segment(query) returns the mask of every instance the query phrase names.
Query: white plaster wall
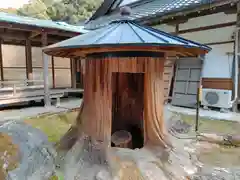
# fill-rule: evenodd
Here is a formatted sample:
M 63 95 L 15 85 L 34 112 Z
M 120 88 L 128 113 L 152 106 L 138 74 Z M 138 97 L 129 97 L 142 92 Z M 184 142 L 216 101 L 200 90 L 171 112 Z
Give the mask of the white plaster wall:
M 179 25 L 179 29 L 182 30 L 196 28 L 205 26 L 209 26 L 219 24 L 230 22 L 236 21 L 237 14 L 228 14 L 228 15 L 224 13 L 218 13 L 216 14 L 215 14 L 204 16 L 199 17 L 190 19 L 188 22 Z
M 43 80 L 43 69 L 41 68 L 33 68 L 33 80 Z M 51 88 L 53 87 L 52 74 L 52 70 L 50 69 L 48 69 L 48 73 L 49 87 Z M 38 83 L 34 82 L 37 84 L 43 84 L 40 82 Z
M 215 78 L 231 78 L 233 59 L 233 54 L 229 55 L 230 52 L 233 52 L 234 44 L 235 43 L 227 43 L 229 44 L 215 45 L 209 46 L 213 49 L 206 55 L 203 65 L 202 73 L 202 77 Z
M 161 24 L 161 25 L 154 26 L 152 27 L 163 31 L 166 32 L 170 33 L 175 32 L 175 26 L 170 26 L 165 24 Z
M 36 47 L 32 47 L 32 64 L 33 68 L 37 68 L 37 67 L 39 68 L 43 66 L 42 50 L 42 48 Z M 48 66 L 51 67 L 52 67 L 51 58 L 52 57 L 49 57 Z
M 69 68 L 70 70 L 70 59 L 68 58 L 54 57 L 54 67 L 57 68 Z
M 4 45 L 2 45 L 2 46 L 3 65 L 4 80 L 15 81 L 27 80 L 26 79 L 26 64 L 25 47 L 23 46 Z
M 233 55 L 228 53 L 233 52 L 233 43 L 229 43 L 227 44 L 211 45 L 212 50 L 206 56 L 203 64 L 202 77 L 217 78 L 231 78 L 233 59 Z M 182 34 L 180 36 L 184 38 L 204 44 L 214 43 L 218 42 L 231 41 L 233 40 L 233 34 L 235 30 L 235 26 L 231 26 L 229 27 L 219 28 L 217 29 L 200 31 Z M 236 21 L 237 14 L 230 14 L 228 15 L 224 13 L 215 14 L 189 19 L 189 21 L 185 23 L 179 25 L 179 30 L 183 30 L 190 29 L 219 24 Z M 175 27 L 164 24 L 161 24 L 153 27 L 166 32 L 175 32 Z
M 184 38 L 188 39 L 201 43 L 205 44 L 219 42 L 229 41 L 233 40 L 232 37 L 233 34 L 235 30 L 235 26 L 232 26 L 228 27 L 220 28 L 216 29 L 200 31 L 189 33 L 181 34 L 180 36 Z
M 202 77 L 217 78 L 231 78 L 233 59 L 233 55 L 228 53 L 233 52 L 233 43 L 229 43 L 227 44 L 211 45 L 212 50 L 206 56 L 203 65 L 202 73 Z M 198 42 L 204 44 L 220 42 L 229 41 L 233 41 L 233 34 L 235 30 L 235 26 L 228 27 L 220 28 L 217 29 L 200 31 L 189 33 L 179 35 L 184 38 Z M 191 19 L 186 23 L 179 25 L 179 30 L 183 30 L 201 27 L 214 25 L 224 23 L 236 21 L 236 14 L 227 15 L 223 13 L 219 13 L 217 14 L 209 15 L 195 18 Z
M 5 45 L 6 44 L 2 45 L 2 49 L 3 63 L 3 67 L 26 67 L 26 63 L 25 48 L 24 46 L 21 46 Z
M 4 79 L 7 80 L 25 80 L 27 79 L 26 74 L 26 62 L 25 47 L 23 46 L 5 45 L 6 44 L 2 45 L 3 57 L 3 67 Z M 54 60 L 55 70 L 55 81 L 56 87 L 71 87 L 71 80 L 70 63 L 70 59 L 66 58 L 62 58 L 54 57 L 55 61 Z M 32 56 L 33 76 L 33 80 L 42 80 L 43 78 L 43 71 L 42 66 L 43 62 L 42 57 L 42 48 L 36 47 L 32 47 Z M 51 57 L 49 57 L 48 66 L 49 64 L 49 81 L 51 88 L 52 86 L 52 71 L 51 69 L 52 65 L 51 61 Z

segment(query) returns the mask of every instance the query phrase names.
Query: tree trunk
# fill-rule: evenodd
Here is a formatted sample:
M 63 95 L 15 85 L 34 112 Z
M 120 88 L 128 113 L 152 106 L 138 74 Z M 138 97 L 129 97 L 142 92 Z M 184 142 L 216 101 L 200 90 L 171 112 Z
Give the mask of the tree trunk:
M 220 144 L 221 145 L 228 145 L 233 146 L 240 147 L 240 135 L 220 135 L 214 134 L 200 133 L 197 137 L 198 140 L 201 141 L 206 141 L 212 143 Z

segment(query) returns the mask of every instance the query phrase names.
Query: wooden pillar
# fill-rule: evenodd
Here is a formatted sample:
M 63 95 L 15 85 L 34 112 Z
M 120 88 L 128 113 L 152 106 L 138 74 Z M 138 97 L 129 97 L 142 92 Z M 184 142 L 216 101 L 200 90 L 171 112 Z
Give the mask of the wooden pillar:
M 175 29 L 175 35 L 178 35 L 179 33 L 179 24 L 176 24 Z
M 81 59 L 80 62 L 80 80 L 81 84 L 80 88 L 84 89 L 84 79 L 85 69 L 85 65 L 86 59 Z
M 236 38 L 238 39 L 237 44 L 238 42 L 237 49 L 236 48 L 237 52 L 238 59 L 239 61 L 240 51 L 240 0 L 237 4 L 237 20 L 236 24 L 238 31 L 237 29 L 238 33 L 236 35 L 238 36 Z
M 71 71 L 71 86 L 72 88 L 76 88 L 76 60 L 77 59 L 74 58 L 70 59 Z
M 45 106 L 51 106 L 50 93 L 49 84 L 49 80 L 48 65 L 48 61 L 49 57 L 44 53 L 43 54 L 43 72 L 44 88 L 44 98 Z M 48 42 L 47 44 L 47 33 L 42 33 L 42 47 L 47 46 Z
M 52 87 L 55 88 L 56 87 L 55 82 L 55 73 L 54 60 L 54 56 L 51 57 L 52 71 Z
M 3 42 L 1 38 L 0 41 L 0 75 L 1 81 L 4 81 L 4 77 L 3 68 L 3 60 L 2 47 L 2 42 Z M 2 87 L 2 84 L 1 85 Z
M 167 141 L 166 133 L 164 127 L 163 105 L 164 99 L 164 84 L 163 79 L 164 63 L 165 59 L 148 58 L 150 59 L 146 59 L 146 72 L 144 75 L 144 123 L 145 131 L 144 140 L 145 140 L 144 144 L 159 145 L 163 146 L 167 145 L 166 141 Z
M 28 39 L 26 41 L 25 47 L 26 63 L 26 76 L 28 80 L 32 81 L 33 79 L 33 75 L 32 60 L 32 52 L 31 41 L 32 40 Z M 28 85 L 33 85 L 33 82 L 29 82 Z

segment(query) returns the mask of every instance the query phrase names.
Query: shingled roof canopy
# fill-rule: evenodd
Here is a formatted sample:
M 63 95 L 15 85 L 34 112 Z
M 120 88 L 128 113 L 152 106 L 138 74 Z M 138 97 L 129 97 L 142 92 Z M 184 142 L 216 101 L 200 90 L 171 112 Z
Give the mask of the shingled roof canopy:
M 95 30 L 86 34 L 78 36 L 72 38 L 58 43 L 47 47 L 44 50 L 45 53 L 56 56 L 70 57 L 81 56 L 85 56 L 91 52 L 104 52 L 106 48 L 110 51 L 118 51 L 118 48 L 127 47 L 128 51 L 141 47 L 142 49 L 154 51 L 164 51 L 174 53 L 180 56 L 196 56 L 200 54 L 204 54 L 210 50 L 210 48 L 204 45 L 191 41 L 175 36 L 169 34 L 162 31 L 145 26 L 142 26 L 130 20 L 125 19 L 113 21 L 110 25 L 103 28 Z
M 202 10 L 208 10 L 214 7 L 215 10 L 220 9 L 226 8 L 226 6 L 233 6 L 238 0 L 139 0 L 128 5 L 132 8 L 132 13 L 130 17 L 132 21 L 133 20 L 143 23 L 150 18 L 154 18 L 159 17 L 163 20 L 163 16 L 180 12 L 183 16 L 185 10 L 186 11 L 190 10 L 195 8 L 195 11 Z M 85 26 L 86 29 L 94 29 L 99 28 L 108 24 L 112 21 L 117 19 L 120 17 L 119 10 L 118 6 L 114 9 L 111 8 L 120 0 L 105 0 L 102 5 L 90 19 Z M 122 4 L 120 3 L 117 4 L 120 5 Z

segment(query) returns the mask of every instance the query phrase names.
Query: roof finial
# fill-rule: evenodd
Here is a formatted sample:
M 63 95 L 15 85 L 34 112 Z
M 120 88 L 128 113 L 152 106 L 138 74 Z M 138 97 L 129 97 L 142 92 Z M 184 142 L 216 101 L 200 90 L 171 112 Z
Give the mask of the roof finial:
M 125 6 L 121 8 L 120 11 L 121 16 L 130 16 L 131 14 L 131 8 L 127 6 Z

